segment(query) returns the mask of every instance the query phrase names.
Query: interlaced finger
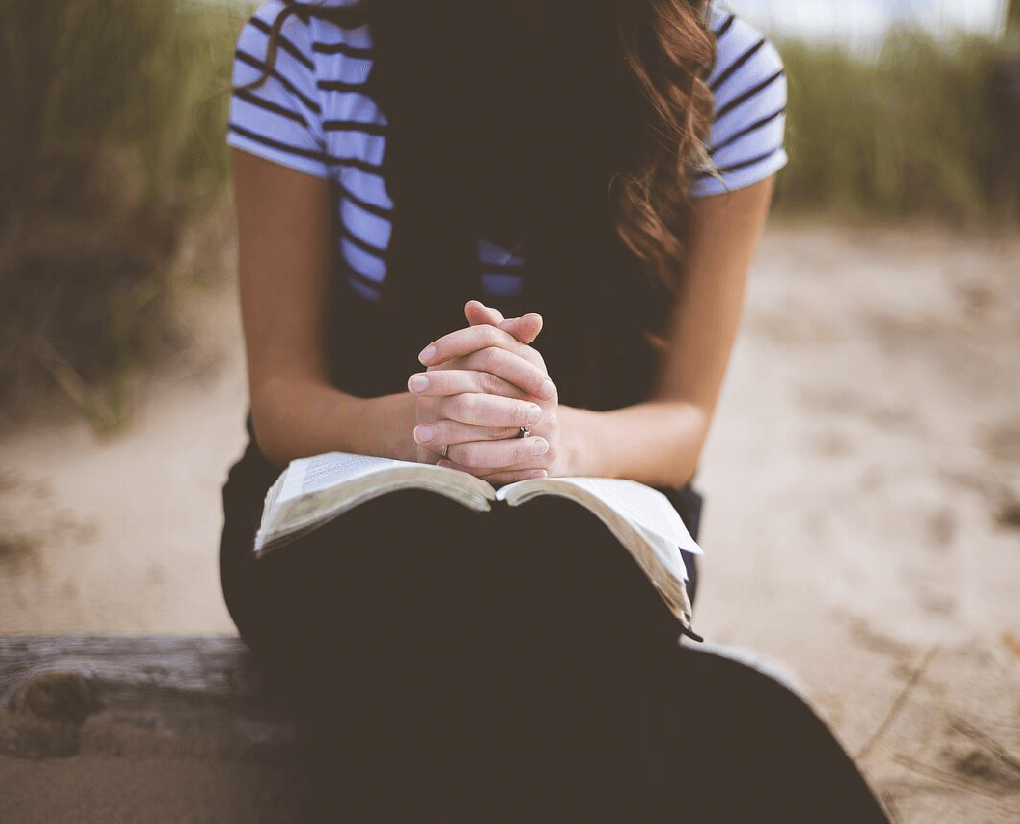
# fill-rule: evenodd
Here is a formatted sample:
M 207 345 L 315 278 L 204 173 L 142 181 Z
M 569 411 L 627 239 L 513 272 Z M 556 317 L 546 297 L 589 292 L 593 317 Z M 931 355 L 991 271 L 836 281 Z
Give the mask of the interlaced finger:
M 500 471 L 537 469 L 544 468 L 537 465 L 538 460 L 549 451 L 549 443 L 543 437 L 531 437 L 487 442 L 481 441 L 450 445 L 446 453 L 446 459 L 456 467 L 475 475 L 490 474 Z
M 419 359 L 423 364 L 430 365 L 457 357 L 465 356 L 477 350 L 493 346 L 502 348 L 528 359 L 537 360 L 539 356 L 536 350 L 520 342 L 509 333 L 489 324 L 480 324 L 462 328 L 443 336 L 427 346 L 419 355 Z
M 451 445 L 476 441 L 494 441 L 516 438 L 521 428 L 516 426 L 506 427 L 489 427 L 469 425 L 450 420 L 439 420 L 428 423 L 421 423 L 415 426 L 412 434 L 417 445 L 429 447 L 436 454 L 441 454 L 445 448 Z
M 479 393 L 463 393 L 438 399 L 436 410 L 438 419 L 446 418 L 458 422 L 475 426 L 492 427 L 527 427 L 536 425 L 544 418 L 543 410 L 536 404 L 523 400 Z
M 527 396 L 523 390 L 506 380 L 490 373 L 464 369 L 436 369 L 428 372 L 412 375 L 408 382 L 408 387 L 411 392 L 421 397 L 438 397 L 469 393 L 478 393 L 496 395 L 507 398 L 523 399 Z
M 498 347 L 488 347 L 430 368 L 429 374 L 450 369 L 480 372 L 487 373 L 513 385 L 527 394 L 540 399 L 549 400 L 556 396 L 555 386 L 544 369 L 532 363 L 516 354 Z
M 438 462 L 439 466 L 457 469 L 468 473 L 494 484 L 502 484 L 525 480 L 544 479 L 549 477 L 548 470 L 529 468 L 522 469 L 506 468 L 486 472 L 461 466 L 447 459 L 443 459 Z

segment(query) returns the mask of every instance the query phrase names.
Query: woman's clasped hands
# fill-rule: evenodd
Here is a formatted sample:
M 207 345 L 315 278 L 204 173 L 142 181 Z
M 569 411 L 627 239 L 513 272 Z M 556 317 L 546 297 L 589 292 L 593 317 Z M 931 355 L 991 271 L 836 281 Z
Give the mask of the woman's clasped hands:
M 413 434 L 419 462 L 431 463 L 464 471 L 496 484 L 556 475 L 559 452 L 558 400 L 556 386 L 549 377 L 542 356 L 530 345 L 541 331 L 542 319 L 535 313 L 505 320 L 498 311 L 472 300 L 464 307 L 469 326 L 451 333 L 428 345 L 418 356 L 426 371 L 412 375 L 407 386 L 416 399 L 416 423 Z

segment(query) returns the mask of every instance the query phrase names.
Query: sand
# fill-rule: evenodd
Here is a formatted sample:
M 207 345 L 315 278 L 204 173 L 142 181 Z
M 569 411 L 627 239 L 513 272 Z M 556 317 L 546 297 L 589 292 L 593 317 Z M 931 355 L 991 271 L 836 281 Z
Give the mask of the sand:
M 752 651 L 783 667 L 854 755 L 898 822 L 1013 822 L 1020 814 L 1020 237 L 970 234 L 930 227 L 881 228 L 811 223 L 770 226 L 753 268 L 744 325 L 699 477 L 708 502 L 701 542 L 706 550 L 695 626 L 712 642 Z M 99 436 L 84 422 L 54 407 L 0 434 L 0 633 L 233 633 L 218 590 L 219 484 L 242 447 L 246 387 L 233 277 L 221 273 L 183 291 L 181 307 L 194 344 L 136 385 L 132 421 L 113 436 Z M 196 765 L 182 762 L 120 764 L 101 754 L 41 762 L 0 759 L 0 785 L 19 788 L 13 820 L 134 820 L 124 807 L 111 819 L 107 800 L 84 804 L 74 782 L 88 780 L 113 792 L 134 785 L 138 810 L 168 789 L 166 782 L 149 798 L 129 776 L 146 774 L 185 787 Z M 206 764 L 193 813 L 165 820 L 230 820 L 229 807 L 203 801 L 220 775 L 227 786 L 238 765 Z M 24 799 L 48 797 L 46 812 Z

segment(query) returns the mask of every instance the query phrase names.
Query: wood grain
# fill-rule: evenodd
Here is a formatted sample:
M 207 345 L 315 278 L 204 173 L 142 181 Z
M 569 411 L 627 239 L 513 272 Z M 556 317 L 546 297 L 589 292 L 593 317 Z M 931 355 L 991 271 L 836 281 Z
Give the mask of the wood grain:
M 276 761 L 294 756 L 295 728 L 283 707 L 270 695 L 254 669 L 246 646 L 236 637 L 166 637 L 54 636 L 44 637 L 0 638 L 0 754 L 26 757 L 101 754 L 119 755 L 210 756 Z

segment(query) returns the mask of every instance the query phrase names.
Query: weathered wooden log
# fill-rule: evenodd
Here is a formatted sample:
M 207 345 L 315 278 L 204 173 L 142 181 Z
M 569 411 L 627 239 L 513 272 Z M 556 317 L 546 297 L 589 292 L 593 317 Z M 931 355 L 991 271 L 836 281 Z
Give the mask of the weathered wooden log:
M 24 757 L 87 754 L 154 756 L 204 756 L 276 762 L 293 758 L 295 729 L 285 710 L 268 694 L 252 666 L 247 649 L 239 639 L 224 637 L 70 637 L 0 638 L 0 754 Z

